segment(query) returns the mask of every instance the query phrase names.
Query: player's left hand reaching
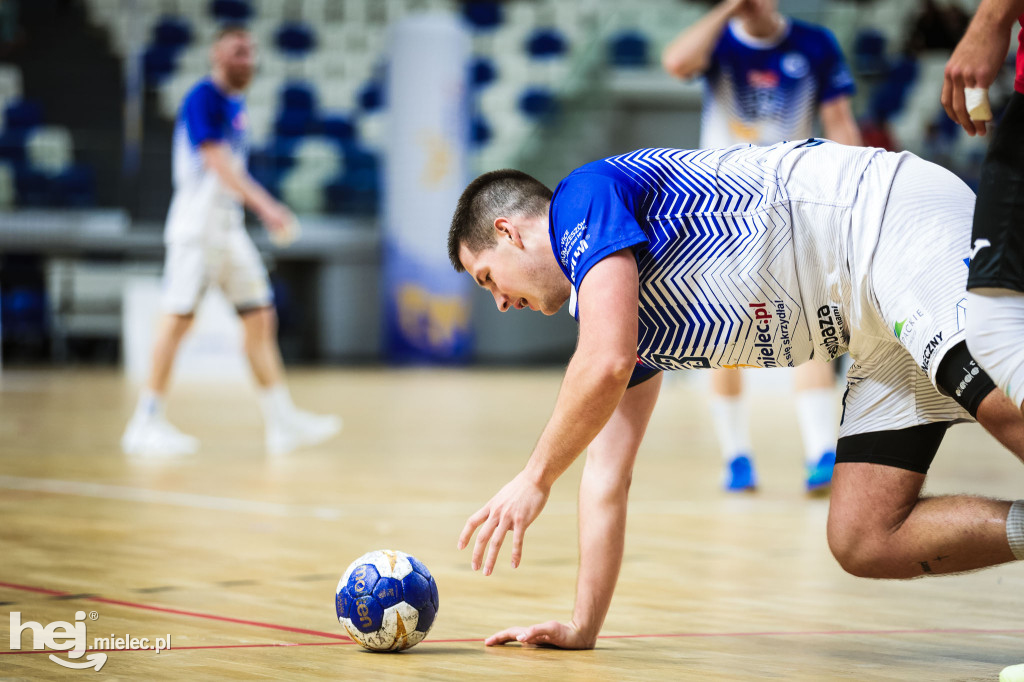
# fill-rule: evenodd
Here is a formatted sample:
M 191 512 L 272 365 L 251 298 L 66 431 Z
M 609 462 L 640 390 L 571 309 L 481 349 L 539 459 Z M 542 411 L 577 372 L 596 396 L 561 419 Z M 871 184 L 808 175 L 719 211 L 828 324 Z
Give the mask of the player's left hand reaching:
M 550 492 L 550 487 L 537 482 L 524 470 L 508 483 L 486 504 L 468 519 L 458 540 L 458 549 L 466 548 L 475 530 L 479 529 L 471 560 L 473 570 L 479 570 L 486 549 L 486 559 L 483 563 L 484 575 L 490 575 L 507 532 L 513 531 L 512 567 L 517 567 L 520 563 L 525 530 L 539 514 L 545 505 Z
M 485 640 L 485 646 L 497 646 L 512 642 L 530 645 L 550 646 L 565 649 L 590 649 L 594 647 L 596 638 L 584 634 L 573 622 L 567 623 L 556 621 L 548 622 L 527 627 L 512 627 L 495 634 Z

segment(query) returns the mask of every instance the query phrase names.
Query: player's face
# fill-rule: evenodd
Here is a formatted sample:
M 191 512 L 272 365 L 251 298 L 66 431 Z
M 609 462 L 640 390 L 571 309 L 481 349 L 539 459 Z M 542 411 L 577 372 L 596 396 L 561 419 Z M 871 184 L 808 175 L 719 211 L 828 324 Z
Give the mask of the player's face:
M 511 236 L 503 235 L 495 246 L 475 254 L 463 244 L 460 250 L 460 260 L 467 271 L 479 285 L 491 293 L 500 312 L 504 312 L 511 308 L 536 310 L 548 315 L 554 315 L 569 297 L 570 285 L 555 260 L 549 244 L 536 243 L 528 239 L 524 243 L 517 233 Z
M 247 33 L 232 33 L 223 37 L 215 47 L 214 55 L 215 63 L 221 68 L 228 83 L 233 90 L 244 90 L 252 80 L 255 68 L 256 50 L 255 43 Z
M 741 13 L 744 18 L 753 19 L 762 19 L 771 18 L 777 10 L 778 4 L 777 0 L 746 0 L 742 7 Z

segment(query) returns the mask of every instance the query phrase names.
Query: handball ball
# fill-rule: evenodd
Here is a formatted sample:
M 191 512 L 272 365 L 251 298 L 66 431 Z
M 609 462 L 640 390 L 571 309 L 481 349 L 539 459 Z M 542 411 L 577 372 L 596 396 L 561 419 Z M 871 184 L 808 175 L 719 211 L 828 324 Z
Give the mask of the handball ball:
M 413 557 L 400 551 L 378 550 L 366 554 L 357 559 L 348 567 L 337 586 L 335 603 L 338 618 L 348 635 L 363 647 L 375 651 L 398 651 L 412 647 L 424 639 L 433 624 L 439 606 L 437 585 L 426 566 Z

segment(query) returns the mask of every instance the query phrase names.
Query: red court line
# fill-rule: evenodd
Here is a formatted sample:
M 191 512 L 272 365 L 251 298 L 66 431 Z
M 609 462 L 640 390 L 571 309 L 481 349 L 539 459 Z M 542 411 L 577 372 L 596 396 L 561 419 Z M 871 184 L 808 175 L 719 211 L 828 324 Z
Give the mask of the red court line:
M 257 621 L 248 620 L 157 606 L 141 603 L 118 600 L 101 597 L 83 597 L 82 600 L 171 614 L 251 626 L 342 640 L 349 640 L 346 635 L 293 627 Z M 5 587 L 20 590 L 57 596 L 67 596 L 74 593 L 4 582 L 0 582 L 0 587 Z
M 601 635 L 598 639 L 680 638 L 781 636 L 793 636 L 876 635 L 899 634 L 1013 634 L 1024 633 L 1024 629 L 981 629 L 959 628 L 945 629 L 932 629 L 848 630 L 814 631 L 769 631 L 702 633 L 663 633 L 616 635 Z M 356 642 L 346 639 L 346 641 L 328 642 L 314 642 L 208 645 L 174 647 L 161 652 L 166 653 L 176 651 L 217 649 L 294 647 L 354 645 Z M 467 643 L 484 643 L 482 638 L 462 638 L 458 639 L 427 639 L 421 644 Z M 153 651 L 153 649 L 89 649 L 87 653 L 107 652 L 111 653 Z M 0 651 L 0 655 L 54 653 L 61 653 L 47 650 L 20 650 L 16 651 Z

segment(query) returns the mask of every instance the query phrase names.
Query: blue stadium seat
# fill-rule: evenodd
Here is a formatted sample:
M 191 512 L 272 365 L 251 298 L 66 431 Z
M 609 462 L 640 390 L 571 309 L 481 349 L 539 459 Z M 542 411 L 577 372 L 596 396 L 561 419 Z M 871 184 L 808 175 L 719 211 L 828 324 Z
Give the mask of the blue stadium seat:
M 10 131 L 26 131 L 43 123 L 43 114 L 42 107 L 33 100 L 20 99 L 13 102 L 7 106 L 4 112 L 4 129 Z
M 474 59 L 470 66 L 470 83 L 475 88 L 480 88 L 489 84 L 496 80 L 497 76 L 497 70 L 495 64 L 490 58 L 481 56 Z
M 558 30 L 554 28 L 541 28 L 533 32 L 527 40 L 525 45 L 527 53 L 534 59 L 548 59 L 563 56 L 568 52 L 568 44 L 564 35 Z
M 143 71 L 145 81 L 148 87 L 155 87 L 159 85 L 167 78 L 175 72 L 177 65 L 177 56 L 181 48 L 156 44 L 147 48 L 143 55 Z
M 281 109 L 286 110 L 297 110 L 313 112 L 316 108 L 316 97 L 314 89 L 312 85 L 301 82 L 290 82 L 283 87 L 280 94 L 280 99 Z
M 152 36 L 152 44 L 173 48 L 181 48 L 191 43 L 192 33 L 189 24 L 184 20 L 177 17 L 165 16 L 153 27 Z
M 886 49 L 886 36 L 877 30 L 868 28 L 860 31 L 855 38 L 853 52 L 853 65 L 856 73 L 866 75 L 883 73 L 887 70 Z
M 52 179 L 53 202 L 59 206 L 81 208 L 94 206 L 96 202 L 95 187 L 95 175 L 92 167 L 84 164 L 75 164 Z
M 492 131 L 485 118 L 478 115 L 473 117 L 471 124 L 471 141 L 472 145 L 477 147 L 485 145 L 492 137 Z
M 245 0 L 213 0 L 210 4 L 210 14 L 218 20 L 224 22 L 243 22 L 249 20 L 253 14 L 252 6 Z
M 333 140 L 342 146 L 347 146 L 355 142 L 356 138 L 356 131 L 355 127 L 349 118 L 339 115 L 332 115 L 320 119 L 320 133 L 324 136 Z
M 0 160 L 8 162 L 13 166 L 16 167 L 26 162 L 26 136 L 24 131 L 5 129 L 0 134 Z
M 632 31 L 626 31 L 612 37 L 609 44 L 609 61 L 613 66 L 630 68 L 647 66 L 649 62 L 648 49 L 648 41 L 643 34 Z
M 530 118 L 540 118 L 557 112 L 557 102 L 551 92 L 545 88 L 533 87 L 525 90 L 521 96 L 519 102 L 519 108 L 522 113 Z
M 480 1 L 464 2 L 462 9 L 463 19 L 475 30 L 482 31 L 493 30 L 503 22 L 503 15 L 501 6 L 496 2 Z
M 908 95 L 918 75 L 918 63 L 913 57 L 901 57 L 892 64 L 886 71 L 885 77 L 875 88 L 871 94 L 869 106 L 869 114 L 874 121 L 888 121 L 905 108 Z
M 384 91 L 383 84 L 378 81 L 371 81 L 364 86 L 359 92 L 358 99 L 360 109 L 365 112 L 372 112 L 381 109 L 384 105 Z
M 52 205 L 52 187 L 51 178 L 42 173 L 23 165 L 15 168 L 15 185 L 18 205 L 24 207 L 44 207 Z
M 311 28 L 304 24 L 292 22 L 284 25 L 276 32 L 275 41 L 279 49 L 287 55 L 295 57 L 305 55 L 315 47 L 315 37 Z
M 379 163 L 377 156 L 365 150 L 353 146 L 346 150 L 344 172 L 337 178 L 324 186 L 325 197 L 328 211 L 334 213 L 369 215 L 376 213 L 379 207 L 380 193 Z

